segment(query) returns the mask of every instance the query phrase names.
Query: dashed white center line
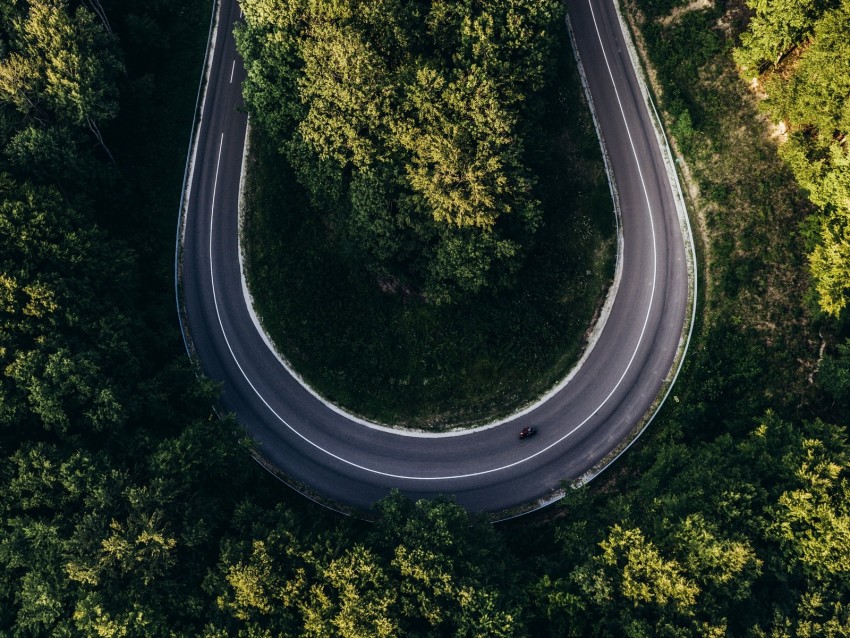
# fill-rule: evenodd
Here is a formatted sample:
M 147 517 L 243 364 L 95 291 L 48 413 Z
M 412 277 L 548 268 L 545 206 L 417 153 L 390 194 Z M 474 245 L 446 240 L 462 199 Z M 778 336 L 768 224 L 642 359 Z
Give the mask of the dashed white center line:
M 232 84 L 234 76 L 235 66 L 235 60 L 234 58 L 232 65 L 232 67 L 230 77 L 230 83 Z

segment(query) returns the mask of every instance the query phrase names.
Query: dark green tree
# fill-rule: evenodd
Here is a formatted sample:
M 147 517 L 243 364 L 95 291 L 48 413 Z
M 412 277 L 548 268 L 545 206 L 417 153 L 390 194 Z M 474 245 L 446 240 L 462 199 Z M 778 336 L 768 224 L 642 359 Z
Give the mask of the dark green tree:
M 119 314 L 106 311 L 112 300 L 120 299 L 130 288 L 127 269 L 132 259 L 122 246 L 112 243 L 65 204 L 55 189 L 17 184 L 0 175 L 0 291 L 0 363 L 0 391 L 3 396 L 2 423 L 23 433 L 28 426 L 57 430 L 98 431 L 121 426 L 127 415 L 128 390 L 121 381 L 132 378 L 136 358 L 129 344 L 134 323 Z
M 0 97 L 15 106 L 20 113 L 41 123 L 53 121 L 87 128 L 110 158 L 114 161 L 100 130 L 100 123 L 115 117 L 117 110 L 116 76 L 123 68 L 112 42 L 111 37 L 91 12 L 82 8 L 73 11 L 64 0 L 31 0 L 12 22 L 6 55 L 0 61 Z
M 316 5 L 291 1 L 258 0 L 246 3 L 246 25 L 238 30 L 238 41 L 249 71 L 244 93 L 252 114 L 288 157 L 300 179 L 335 231 L 335 239 L 380 280 L 394 279 L 423 293 L 434 304 L 509 285 L 541 221 L 540 205 L 534 193 L 536 179 L 527 167 L 526 133 L 541 114 L 541 92 L 552 74 L 553 33 L 562 10 L 555 2 L 401 3 L 394 0 Z

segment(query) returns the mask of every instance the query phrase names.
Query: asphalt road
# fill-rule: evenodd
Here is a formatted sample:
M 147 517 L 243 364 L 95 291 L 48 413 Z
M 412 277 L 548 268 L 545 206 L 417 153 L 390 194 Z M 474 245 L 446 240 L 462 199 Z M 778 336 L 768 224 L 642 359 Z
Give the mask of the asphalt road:
M 241 166 L 247 121 L 241 109 L 240 83 L 246 74 L 236 54 L 231 31 L 240 14 L 236 1 L 223 0 L 195 152 L 182 240 L 180 300 L 187 318 L 183 328 L 207 377 L 224 382 L 222 401 L 258 443 L 260 453 L 287 476 L 340 503 L 364 509 L 396 487 L 415 499 L 447 492 L 470 510 L 503 511 L 556 494 L 563 480 L 579 477 L 616 448 L 644 417 L 669 377 L 688 312 L 688 258 L 667 172 L 610 0 L 568 0 L 568 9 L 621 202 L 623 242 L 620 283 L 606 324 L 581 368 L 559 392 L 532 411 L 500 425 L 459 435 L 413 436 L 352 422 L 314 397 L 283 368 L 253 324 L 243 292 L 239 256 L 237 212 Z M 518 430 L 533 423 L 538 435 L 519 442 Z

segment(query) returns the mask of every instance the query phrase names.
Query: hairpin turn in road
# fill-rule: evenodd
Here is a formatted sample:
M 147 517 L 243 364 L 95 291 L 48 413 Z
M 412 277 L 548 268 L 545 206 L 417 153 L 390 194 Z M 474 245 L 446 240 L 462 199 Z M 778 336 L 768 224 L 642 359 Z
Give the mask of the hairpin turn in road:
M 221 0 L 216 28 L 210 40 L 206 85 L 188 171 L 186 202 L 178 233 L 178 301 L 186 343 L 208 377 L 223 382 L 222 403 L 253 437 L 263 458 L 291 479 L 338 503 L 365 510 L 395 487 L 414 499 L 446 493 L 471 510 L 499 512 L 546 501 L 558 494 L 563 481 L 578 478 L 609 457 L 639 428 L 675 376 L 687 343 L 686 332 L 693 307 L 694 262 L 689 228 L 676 199 L 675 184 L 641 87 L 614 3 L 609 0 L 568 0 L 569 19 L 619 200 L 621 239 L 617 279 L 606 321 L 580 367 L 565 384 L 532 410 L 498 425 L 462 433 L 426 436 L 368 426 L 328 407 L 288 372 L 255 325 L 243 286 L 239 245 L 239 196 L 247 118 L 242 107 L 241 82 L 246 75 L 235 49 L 232 28 L 240 14 L 236 0 Z M 517 433 L 533 424 L 537 434 L 518 444 Z

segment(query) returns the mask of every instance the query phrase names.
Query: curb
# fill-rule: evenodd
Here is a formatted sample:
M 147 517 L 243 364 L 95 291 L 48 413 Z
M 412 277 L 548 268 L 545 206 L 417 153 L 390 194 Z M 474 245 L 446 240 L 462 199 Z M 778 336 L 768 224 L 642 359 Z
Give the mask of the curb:
M 607 456 L 570 484 L 577 489 L 595 479 L 626 452 L 649 426 L 660 411 L 669 396 L 682 368 L 692 336 L 696 318 L 698 298 L 697 281 L 697 259 L 695 243 L 682 189 L 667 136 L 647 84 L 643 64 L 635 48 L 630 27 L 623 16 L 621 0 L 615 0 L 614 6 L 623 35 L 623 39 L 636 75 L 639 87 L 650 116 L 668 176 L 675 202 L 686 253 L 688 257 L 688 294 L 692 312 L 686 319 L 671 371 L 672 375 L 668 375 L 655 401 L 648 411 L 628 436 Z

